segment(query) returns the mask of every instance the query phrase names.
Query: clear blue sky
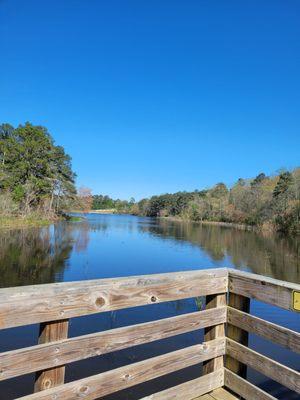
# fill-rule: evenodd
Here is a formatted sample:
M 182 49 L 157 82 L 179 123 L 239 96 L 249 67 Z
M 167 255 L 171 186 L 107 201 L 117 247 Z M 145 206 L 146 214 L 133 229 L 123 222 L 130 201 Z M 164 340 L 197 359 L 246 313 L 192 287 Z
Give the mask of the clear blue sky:
M 221 181 L 231 185 L 240 177 L 252 177 L 260 172 L 271 173 L 282 167 L 293 167 L 300 164 L 300 4 L 297 0 L 242 1 L 186 0 L 106 0 L 0 0 L 0 122 L 9 122 L 15 125 L 28 121 L 46 126 L 59 144 L 64 146 L 73 159 L 73 166 L 78 175 L 77 184 L 91 187 L 94 193 L 103 193 L 122 198 L 134 197 L 138 199 L 152 194 L 204 188 Z

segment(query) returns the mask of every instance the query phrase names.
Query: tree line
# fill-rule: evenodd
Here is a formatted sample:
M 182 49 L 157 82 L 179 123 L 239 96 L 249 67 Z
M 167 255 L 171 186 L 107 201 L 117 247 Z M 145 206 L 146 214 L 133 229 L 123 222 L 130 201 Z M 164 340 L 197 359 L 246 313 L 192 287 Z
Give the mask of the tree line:
M 76 201 L 75 174 L 72 169 L 70 156 L 66 154 L 64 148 L 55 144 L 53 139 L 47 129 L 41 126 L 35 126 L 28 122 L 15 128 L 9 124 L 0 124 L 0 216 L 26 216 L 34 214 L 48 218 L 52 218 L 56 216 L 68 207 L 70 203 Z
M 164 194 L 143 199 L 137 202 L 132 197 L 129 201 L 111 198 L 100 194 L 93 196 L 89 188 L 82 188 L 77 192 L 75 185 L 76 174 L 72 170 L 71 159 L 62 146 L 56 145 L 51 135 L 45 127 L 36 126 L 28 122 L 15 128 L 9 124 L 0 124 L 0 216 L 22 216 L 35 215 L 51 219 L 69 209 L 81 209 L 86 211 L 90 209 L 113 209 L 117 212 L 154 217 L 177 217 L 183 219 L 195 221 L 208 221 L 243 224 L 294 234 L 300 234 L 300 167 L 290 171 L 285 170 L 273 176 L 261 173 L 252 179 L 240 179 L 230 188 L 221 182 L 208 189 L 189 192 L 184 191 L 171 194 Z
M 135 203 L 135 198 L 131 198 L 128 202 L 127 200 L 113 199 L 110 196 L 106 195 L 94 195 L 93 198 L 92 205 L 92 209 L 97 210 L 107 210 L 109 209 L 117 211 L 115 212 L 131 213 L 131 211 Z
M 163 194 L 143 199 L 137 202 L 124 202 L 124 207 L 118 207 L 120 212 L 127 212 L 132 214 L 153 217 L 177 217 L 182 219 L 201 222 L 206 221 L 231 223 L 255 226 L 265 230 L 280 231 L 291 234 L 300 234 L 300 167 L 290 171 L 285 170 L 271 177 L 261 173 L 252 179 L 240 179 L 230 188 L 221 182 L 208 189 L 189 192 L 184 191 L 171 194 Z M 94 196 L 94 205 L 111 208 L 116 208 L 116 204 L 121 205 L 120 201 L 115 201 L 106 196 Z

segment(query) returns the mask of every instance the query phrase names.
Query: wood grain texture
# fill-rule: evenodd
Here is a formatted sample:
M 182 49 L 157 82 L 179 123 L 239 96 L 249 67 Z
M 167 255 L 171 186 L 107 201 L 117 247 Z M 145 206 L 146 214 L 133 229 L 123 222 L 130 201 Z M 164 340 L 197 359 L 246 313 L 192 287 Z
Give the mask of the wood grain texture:
M 232 339 L 246 346 L 248 345 L 248 332 L 242 329 L 238 326 L 232 325 L 227 321 L 227 337 Z M 228 305 L 233 308 L 240 310 L 242 310 L 247 314 L 250 310 L 250 299 L 246 297 L 238 295 L 234 293 L 229 293 L 228 301 Z M 232 358 L 228 353 L 226 356 L 226 367 L 238 375 L 242 377 L 246 377 L 247 371 L 247 366 L 241 363 L 236 359 Z
M 228 354 L 235 359 L 247 365 L 266 376 L 273 380 L 294 391 L 300 394 L 300 373 L 273 360 L 269 358 L 230 339 L 226 339 L 226 354 Z
M 143 398 L 142 400 L 183 400 L 191 400 L 195 398 L 211 391 L 224 385 L 224 370 L 220 369 L 209 374 L 170 388 L 166 390 L 159 392 Z
M 218 293 L 223 293 L 227 291 L 228 275 L 226 269 L 204 270 L 133 277 L 74 282 L 39 285 L 0 289 L 0 329 L 36 323 L 66 319 L 96 313 L 150 304 Z
M 239 398 L 235 396 L 234 396 L 229 392 L 223 388 L 218 388 L 209 393 L 202 396 L 198 397 L 192 400 L 236 400 Z
M 221 337 L 225 337 L 225 325 L 226 324 L 222 323 L 217 325 L 215 324 L 211 324 L 212 326 L 206 328 L 204 334 L 204 341 L 209 341 Z M 226 306 L 227 301 L 226 294 L 221 294 L 215 295 L 206 296 L 206 310 L 214 309 L 215 307 L 219 307 Z M 203 374 L 207 374 L 224 367 L 224 357 L 222 356 L 207 361 L 203 363 Z
M 73 400 L 77 398 L 82 398 L 92 400 L 138 384 L 161 376 L 202 362 L 208 359 L 225 354 L 225 339 L 216 339 L 216 340 L 193 346 L 152 358 L 126 366 L 72 382 L 27 396 L 19 398 L 23 400 Z
M 277 399 L 244 379 L 235 374 L 231 371 L 225 368 L 225 386 L 247 400 L 275 400 Z
M 266 303 L 274 305 L 287 310 L 293 310 L 292 303 L 292 296 L 293 290 L 300 291 L 300 285 L 286 282 L 250 273 L 232 270 L 230 268 L 229 273 L 229 291 L 233 293 L 253 298 Z
M 3 380 L 32 372 L 55 367 L 72 362 L 142 344 L 207 327 L 213 324 L 218 324 L 226 322 L 226 307 L 212 309 L 196 312 L 127 327 L 118 328 L 102 332 L 85 335 L 64 340 L 57 340 L 53 342 L 53 337 L 45 344 L 30 347 L 2 353 L 0 357 L 0 380 Z
M 210 393 L 211 399 L 212 400 L 237 400 L 238 398 L 223 388 L 219 388 Z
M 60 385 L 64 383 L 65 373 L 65 366 L 55 367 L 42 371 L 38 371 L 35 382 L 34 391 L 36 392 Z M 40 328 L 39 343 L 41 344 L 59 340 L 64 339 L 68 337 L 68 331 L 69 321 L 67 320 L 57 321 L 41 324 Z M 28 363 L 24 360 L 19 360 L 20 366 L 22 366 L 25 372 L 25 374 L 28 369 Z M 3 375 L 4 370 L 1 370 L 1 375 Z M 2 357 L 0 355 L 0 366 Z M 40 368 L 40 369 L 44 369 L 46 367 Z M 47 357 L 46 353 L 44 357 Z
M 228 323 L 237 327 L 260 336 L 271 341 L 280 345 L 290 350 L 295 352 L 300 353 L 300 333 L 291 330 L 280 326 L 257 317 L 232 308 L 228 307 L 227 315 Z

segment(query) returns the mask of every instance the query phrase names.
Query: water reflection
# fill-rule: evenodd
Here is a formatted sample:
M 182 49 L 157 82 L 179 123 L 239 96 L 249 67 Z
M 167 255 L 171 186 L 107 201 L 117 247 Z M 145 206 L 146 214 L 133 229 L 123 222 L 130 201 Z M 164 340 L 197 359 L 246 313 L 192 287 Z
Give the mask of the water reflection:
M 49 227 L 13 230 L 0 230 L 0 271 L 1 279 L 0 283 L 1 287 L 15 286 L 33 284 L 47 283 L 64 280 L 64 270 L 69 264 L 69 260 L 73 247 L 79 252 L 87 248 L 89 240 L 89 225 L 86 223 L 81 224 L 80 227 L 65 223 L 59 223 Z
M 179 241 L 185 241 L 200 247 L 205 252 L 215 261 L 220 261 L 226 259 L 229 255 L 231 263 L 230 267 L 234 267 L 238 269 L 247 269 L 255 273 L 293 282 L 300 282 L 300 239 L 283 237 L 276 235 L 265 234 L 265 235 L 250 231 L 245 231 L 211 225 L 203 225 L 195 223 L 186 223 L 161 219 L 154 225 L 146 226 L 144 225 L 139 228 L 143 231 L 147 231 L 156 236 L 162 238 L 173 238 Z
M 74 280 L 167 271 L 164 266 L 172 262 L 175 267 L 170 266 L 171 270 L 181 269 L 181 262 L 194 268 L 206 267 L 208 258 L 211 266 L 226 266 L 242 269 L 292 282 L 300 282 L 300 238 L 284 238 L 277 235 L 263 235 L 253 232 L 195 223 L 185 223 L 160 219 L 141 218 L 125 216 L 91 215 L 79 223 L 59 223 L 52 226 L 38 229 L 31 229 L 0 231 L 0 259 L 1 287 L 44 283 L 68 280 Z M 174 246 L 180 246 L 184 254 L 178 255 L 174 250 Z M 68 269 L 68 277 L 64 274 Z M 159 251 L 159 258 L 155 257 Z M 84 252 L 84 257 L 79 256 Z
M 208 225 L 176 222 L 169 220 L 110 215 L 88 215 L 84 221 L 73 223 L 60 223 L 45 228 L 4 231 L 0 229 L 0 287 L 21 285 L 155 273 L 220 266 L 226 266 L 243 269 L 289 281 L 300 282 L 299 239 L 289 239 L 278 236 L 264 236 L 251 232 Z M 191 299 L 92 315 L 81 318 L 71 319 L 69 333 L 71 337 L 172 316 L 201 309 L 203 305 L 203 297 Z M 66 380 L 70 381 L 101 372 L 183 347 L 202 342 L 204 333 L 198 331 L 110 354 L 67 365 Z M 106 400 L 133 400 L 193 378 L 199 376 L 199 365 L 160 380 L 150 381 L 145 385 L 109 396 Z M 0 330 L 0 352 L 33 345 L 37 342 L 38 325 L 5 330 Z M 294 314 L 252 301 L 251 310 L 255 315 L 286 326 L 299 331 L 299 320 Z M 19 378 L 0 382 L 0 399 L 10 400 L 31 393 L 34 380 L 34 373 Z M 298 368 L 299 362 L 296 356 L 271 345 L 250 334 L 251 347 L 293 368 Z M 249 379 L 270 390 L 279 399 L 297 399 L 293 395 L 285 393 L 280 394 L 280 384 L 273 387 L 270 381 L 253 374 L 250 370 Z

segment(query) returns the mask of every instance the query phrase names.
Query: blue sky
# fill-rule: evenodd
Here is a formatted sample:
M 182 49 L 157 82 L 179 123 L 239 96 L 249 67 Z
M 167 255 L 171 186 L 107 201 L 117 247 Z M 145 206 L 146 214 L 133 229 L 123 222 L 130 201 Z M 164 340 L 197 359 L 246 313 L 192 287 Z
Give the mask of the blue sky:
M 221 181 L 231 185 L 240 177 L 252 177 L 263 171 L 269 175 L 282 167 L 292 168 L 300 164 L 300 2 L 296 0 L 269 1 L 157 0 L 106 0 L 0 0 L 0 122 L 9 122 L 15 125 L 29 121 L 47 126 L 57 143 L 64 146 L 73 159 L 73 166 L 78 175 L 77 184 L 91 187 L 94 193 L 103 193 L 122 198 L 139 198 L 153 194 L 205 188 Z

